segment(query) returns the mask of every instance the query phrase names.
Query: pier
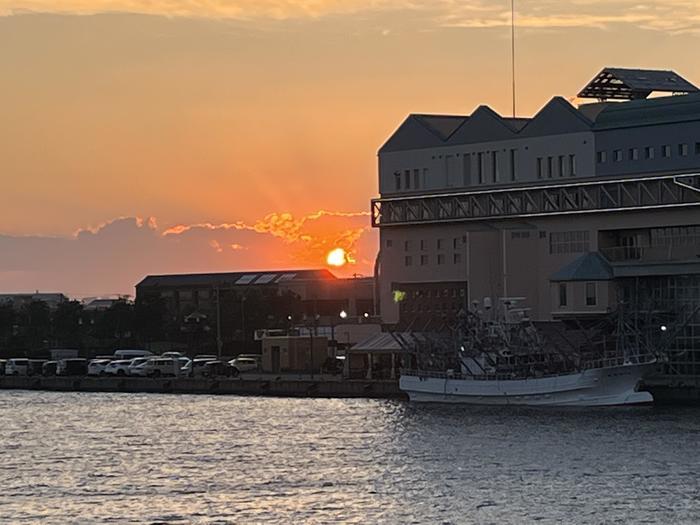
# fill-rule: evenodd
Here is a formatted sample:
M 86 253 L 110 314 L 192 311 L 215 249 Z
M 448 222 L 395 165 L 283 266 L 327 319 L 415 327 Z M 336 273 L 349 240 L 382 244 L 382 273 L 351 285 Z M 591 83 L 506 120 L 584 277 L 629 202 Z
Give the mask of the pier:
M 290 378 L 253 379 L 225 378 L 216 379 L 194 378 L 163 378 L 70 376 L 66 377 L 20 376 L 0 376 L 0 389 L 42 390 L 51 391 L 100 392 L 149 393 L 244 395 L 282 397 L 353 398 L 403 399 L 405 395 L 399 390 L 397 381 L 331 380 L 298 379 Z

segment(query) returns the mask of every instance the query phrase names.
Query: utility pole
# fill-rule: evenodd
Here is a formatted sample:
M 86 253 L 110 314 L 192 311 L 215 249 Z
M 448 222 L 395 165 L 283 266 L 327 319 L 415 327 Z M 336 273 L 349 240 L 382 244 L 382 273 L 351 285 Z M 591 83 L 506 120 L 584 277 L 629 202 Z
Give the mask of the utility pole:
M 217 301 L 216 302 L 217 326 L 217 357 L 221 358 L 222 352 L 222 348 L 223 344 L 221 334 L 221 319 L 220 296 L 220 287 L 215 287 Z

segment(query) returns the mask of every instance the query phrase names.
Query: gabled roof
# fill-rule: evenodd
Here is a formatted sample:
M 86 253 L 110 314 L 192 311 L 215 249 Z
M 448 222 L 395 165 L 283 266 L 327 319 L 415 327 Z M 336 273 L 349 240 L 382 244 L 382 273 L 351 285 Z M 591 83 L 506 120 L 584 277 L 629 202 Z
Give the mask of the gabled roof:
M 477 108 L 468 119 L 452 136 L 449 142 L 451 144 L 464 144 L 493 141 L 505 139 L 513 137 L 516 133 L 515 129 L 510 124 L 494 111 L 487 106 L 482 105 Z
M 417 115 L 409 115 L 393 134 L 390 137 L 380 149 L 380 152 L 387 152 L 426 148 L 440 146 L 444 145 L 444 141 L 436 131 L 432 130 L 426 124 L 425 120 L 420 120 Z
M 654 70 L 615 68 L 603 68 L 599 74 L 584 87 L 578 95 L 581 98 L 594 98 L 602 100 L 611 99 L 620 99 L 624 100 L 645 99 L 653 92 L 682 93 L 690 93 L 698 91 L 698 88 L 673 71 L 667 70 Z
M 419 121 L 423 125 L 438 136 L 443 141 L 448 140 L 451 136 L 468 118 L 463 116 L 437 115 L 413 115 L 413 117 Z
M 521 131 L 521 136 L 539 136 L 587 131 L 591 129 L 592 123 L 588 118 L 562 97 L 554 97 L 539 111 Z
M 255 271 L 223 273 L 183 274 L 161 275 L 149 275 L 135 286 L 139 287 L 166 287 L 189 286 L 240 286 L 271 285 L 290 281 L 313 280 L 336 280 L 336 276 L 326 269 L 316 269 L 314 270 L 287 270 L 265 271 Z
M 553 282 L 566 281 L 596 281 L 609 280 L 613 279 L 614 274 L 611 266 L 605 258 L 597 252 L 589 252 L 565 266 L 552 275 L 549 280 Z

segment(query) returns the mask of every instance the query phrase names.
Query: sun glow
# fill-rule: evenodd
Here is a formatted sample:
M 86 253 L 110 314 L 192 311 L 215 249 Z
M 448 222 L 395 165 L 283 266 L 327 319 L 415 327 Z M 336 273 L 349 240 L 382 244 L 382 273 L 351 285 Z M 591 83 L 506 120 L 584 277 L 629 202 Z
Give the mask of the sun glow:
M 345 265 L 348 259 L 345 250 L 342 248 L 336 248 L 328 253 L 326 260 L 328 265 L 339 267 Z

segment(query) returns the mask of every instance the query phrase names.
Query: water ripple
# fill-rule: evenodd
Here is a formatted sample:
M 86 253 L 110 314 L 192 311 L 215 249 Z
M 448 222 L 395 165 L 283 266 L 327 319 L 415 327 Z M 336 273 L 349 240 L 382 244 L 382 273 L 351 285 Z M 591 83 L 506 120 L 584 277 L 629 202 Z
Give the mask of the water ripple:
M 416 406 L 395 401 L 305 399 L 137 394 L 98 394 L 0 391 L 0 523 L 151 523 L 155 524 L 342 523 L 697 523 L 700 519 L 697 436 L 700 431 L 700 411 L 688 409 L 581 410 L 505 409 L 441 406 Z

